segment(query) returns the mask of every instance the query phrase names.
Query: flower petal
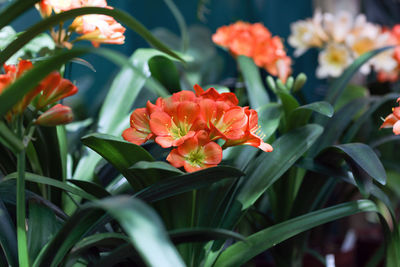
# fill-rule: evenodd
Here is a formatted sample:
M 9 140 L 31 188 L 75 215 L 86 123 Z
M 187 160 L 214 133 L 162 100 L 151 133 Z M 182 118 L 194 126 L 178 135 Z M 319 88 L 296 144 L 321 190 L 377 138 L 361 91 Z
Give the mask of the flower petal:
M 213 142 L 210 142 L 204 146 L 204 152 L 205 156 L 204 163 L 209 164 L 215 164 L 215 165 L 220 163 L 222 159 L 222 149 L 217 143 Z
M 149 123 L 151 131 L 157 135 L 166 136 L 170 135 L 169 130 L 171 127 L 171 118 L 167 113 L 163 112 L 155 112 L 151 114 Z
M 142 144 L 148 140 L 149 135 L 148 133 L 144 133 L 139 131 L 134 128 L 129 128 L 125 130 L 124 130 L 122 134 L 122 137 L 127 141 L 133 143 L 137 145 L 141 145 Z
M 177 168 L 184 166 L 185 161 L 184 157 L 180 154 L 179 155 L 178 149 L 173 149 L 169 154 L 166 159 L 170 164 Z

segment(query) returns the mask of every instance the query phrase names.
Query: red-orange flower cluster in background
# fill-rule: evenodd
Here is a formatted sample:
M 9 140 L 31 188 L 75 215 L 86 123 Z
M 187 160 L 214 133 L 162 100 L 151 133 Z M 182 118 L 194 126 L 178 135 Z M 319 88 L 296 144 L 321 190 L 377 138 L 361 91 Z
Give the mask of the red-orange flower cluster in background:
M 68 80 L 61 77 L 60 73 L 55 71 L 51 73 L 44 79 L 37 86 L 24 96 L 22 100 L 17 103 L 6 116 L 7 120 L 11 120 L 12 116 L 23 113 L 30 103 L 38 110 L 46 110 L 47 108 L 63 98 L 73 95 L 78 91 L 77 87 Z M 69 107 L 66 107 L 59 104 L 53 109 L 51 108 L 43 113 L 36 122 L 38 124 L 46 125 L 50 126 L 69 123 L 72 119 L 72 112 Z M 30 69 L 33 68 L 33 64 L 27 60 L 20 60 L 18 65 L 4 65 L 5 74 L 0 74 L 0 94 L 7 90 L 8 86 Z M 47 123 L 50 117 L 51 119 L 51 123 Z
M 221 46 L 226 48 L 235 56 L 243 55 L 252 58 L 257 66 L 264 68 L 271 74 L 280 78 L 284 83 L 291 72 L 291 59 L 287 55 L 281 39 L 277 36 L 273 36 L 267 28 L 260 23 L 252 24 L 240 21 L 227 26 L 223 26 L 217 29 L 216 33 L 212 37 L 213 42 Z
M 398 80 L 400 76 L 400 24 L 396 24 L 390 31 L 390 36 L 389 40 L 388 45 L 392 45 L 396 46 L 393 54 L 393 58 L 397 61 L 397 65 L 392 71 L 388 72 L 384 72 L 382 71 L 378 72 L 378 79 L 380 82 L 384 82 L 388 81 L 390 82 L 394 82 Z
M 130 115 L 130 127 L 122 133 L 124 139 L 135 144 L 140 145 L 151 139 L 164 148 L 173 148 L 166 160 L 176 167 L 183 167 L 188 172 L 194 171 L 218 165 L 222 159 L 222 148 L 246 144 L 259 148 L 266 152 L 270 152 L 273 150 L 271 146 L 263 141 L 258 124 L 258 117 L 257 112 L 246 107 L 238 107 L 238 100 L 234 93 L 220 93 L 212 87 L 205 91 L 198 85 L 194 85 L 195 93 L 188 91 L 178 92 L 167 98 L 158 98 L 155 104 L 148 101 L 146 107 L 137 109 Z M 226 142 L 222 147 L 215 142 L 222 139 Z
M 73 31 L 81 35 L 75 40 L 88 40 L 92 42 L 93 46 L 98 47 L 100 43 L 119 44 L 123 44 L 125 39 L 124 33 L 126 29 L 112 17 L 99 14 L 92 14 L 88 15 L 79 16 L 74 20 L 69 28 L 69 31 Z M 36 6 L 43 17 L 47 17 L 51 15 L 53 11 L 57 13 L 83 7 L 99 7 L 111 9 L 113 7 L 108 6 L 106 0 L 41 0 Z M 67 41 L 69 34 L 62 32 L 63 33 L 58 33 L 53 36 L 56 42 L 62 42 L 58 45 L 69 47 L 73 45 Z M 58 34 L 61 34 L 62 38 L 59 38 Z
M 393 132 L 395 133 L 393 134 L 400 135 L 400 106 L 392 109 L 392 113 L 386 117 L 382 125 L 381 124 L 381 128 L 389 128 L 393 127 Z M 396 103 L 400 103 L 400 98 L 398 98 Z

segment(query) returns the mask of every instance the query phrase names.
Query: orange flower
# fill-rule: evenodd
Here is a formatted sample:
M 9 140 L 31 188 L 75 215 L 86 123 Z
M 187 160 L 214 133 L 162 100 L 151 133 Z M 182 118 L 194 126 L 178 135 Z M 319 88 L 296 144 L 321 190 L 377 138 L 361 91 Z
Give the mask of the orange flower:
M 154 104 L 148 101 L 146 107 L 137 109 L 131 115 L 130 127 L 122 133 L 123 138 L 128 141 L 139 145 L 152 138 L 163 148 L 175 147 L 166 159 L 175 167 L 184 167 L 186 171 L 190 172 L 209 167 L 216 166 L 222 159 L 222 147 L 213 141 L 220 139 L 226 140 L 224 147 L 247 144 L 257 147 L 267 152 L 272 151 L 272 146 L 263 142 L 258 125 L 258 116 L 256 111 L 238 106 L 238 100 L 233 93 L 220 93 L 214 88 L 210 88 L 205 91 L 197 83 L 194 87 L 195 93 L 191 91 L 181 91 L 165 99 L 159 97 Z
M 151 132 L 149 122 L 150 116 L 148 110 L 145 108 L 139 108 L 132 113 L 130 117 L 130 128 L 126 129 L 122 134 L 123 138 L 128 141 L 135 144 L 140 145 L 150 139 L 155 135 Z
M 221 162 L 222 158 L 222 148 L 216 143 L 209 140 L 207 132 L 203 131 L 200 131 L 194 136 L 188 139 L 182 144 L 177 148 L 172 150 L 168 156 L 167 159 L 172 165 L 178 168 L 183 167 L 188 172 L 192 172 L 211 167 L 217 166 Z
M 88 40 L 92 42 L 93 46 L 98 47 L 100 43 L 119 44 L 123 44 L 125 39 L 124 33 L 126 29 L 113 18 L 109 16 L 103 15 L 84 15 L 76 18 L 73 22 L 70 27 L 79 34 L 83 34 L 76 40 Z
M 195 93 L 196 91 L 196 96 L 200 98 L 201 99 L 210 99 L 216 101 L 220 101 L 224 102 L 230 106 L 230 107 L 237 106 L 239 102 L 235 94 L 234 93 L 226 92 L 221 94 L 214 88 L 210 88 L 206 90 L 208 91 L 204 91 L 202 87 L 195 83 L 194 87 Z
M 206 121 L 208 129 L 210 130 L 210 139 L 215 140 L 221 138 L 225 140 L 232 139 L 238 139 L 245 134 L 243 128 L 247 122 L 247 117 L 242 107 L 235 106 L 237 107 L 230 107 L 225 103 L 221 101 L 214 101 L 210 99 L 204 99 L 199 102 L 200 107 L 202 116 L 205 121 Z
M 36 124 L 44 126 L 55 126 L 69 123 L 73 120 L 73 116 L 72 111 L 70 107 L 59 104 L 57 104 L 39 116 L 35 123 Z
M 21 114 L 31 102 L 39 110 L 68 96 L 75 94 L 78 90 L 68 79 L 62 79 L 58 72 L 53 72 L 40 82 L 38 86 L 37 86 L 25 95 L 22 100 L 17 103 L 5 117 L 10 120 L 13 114 Z M 0 94 L 6 90 L 8 86 L 25 73 L 25 72 L 33 67 L 32 63 L 27 60 L 20 60 L 18 65 L 4 65 L 5 74 L 0 75 Z
M 220 27 L 212 37 L 212 40 L 217 44 L 228 49 L 234 56 L 243 55 L 253 58 L 254 61 L 257 66 L 264 68 L 271 74 L 280 78 L 284 83 L 291 72 L 291 60 L 286 54 L 282 41 L 277 35 L 273 37 L 267 28 L 260 23 L 252 24 L 240 21 L 230 25 Z
M 11 84 L 17 79 L 25 72 L 33 67 L 32 63 L 27 60 L 20 60 L 18 65 L 4 65 L 5 74 L 0 75 L 0 94 L 7 89 L 7 87 Z M 34 89 L 27 93 L 22 100 L 15 105 L 7 116 L 9 119 L 12 114 L 18 114 L 23 112 L 32 100 L 41 90 L 41 86 L 39 85 Z
M 393 131 L 395 135 L 400 135 L 400 107 L 396 107 L 392 109 L 392 114 L 388 115 L 385 119 L 383 123 L 380 128 L 389 128 L 393 127 Z M 396 103 L 400 103 L 400 98 L 398 98 Z
M 248 122 L 244 129 L 245 133 L 240 139 L 234 140 L 227 140 L 223 147 L 227 147 L 241 145 L 249 145 L 257 147 L 266 152 L 272 152 L 273 150 L 272 146 L 262 140 L 263 136 L 259 136 L 262 134 L 260 128 L 258 124 L 258 115 L 256 111 L 246 107 L 244 108 L 247 118 L 248 118 Z
M 174 106 L 168 113 L 163 111 L 156 111 L 150 115 L 150 129 L 156 136 L 155 141 L 164 148 L 181 145 L 186 140 L 194 136 L 197 131 L 203 128 L 204 123 L 199 116 L 200 112 L 200 108 L 198 104 L 190 101 L 183 101 Z
M 52 72 L 42 81 L 40 85 L 42 88 L 42 92 L 38 96 L 36 103 L 36 108 L 41 109 L 50 104 L 52 104 L 62 99 L 75 94 L 78 92 L 78 88 L 70 81 L 67 79 L 61 78 L 61 75 L 57 72 Z
M 100 43 L 119 44 L 123 44 L 125 39 L 124 33 L 126 29 L 120 24 L 112 17 L 104 15 L 96 14 L 91 14 L 77 17 L 71 24 L 70 28 L 79 34 L 83 34 L 76 40 L 88 40 L 92 42 L 93 46 L 98 47 Z M 89 6 L 101 7 L 106 8 L 112 9 L 112 7 L 108 6 L 105 0 L 81 0 L 80 7 Z
M 42 0 L 37 4 L 35 6 L 39 11 L 42 16 L 43 17 L 47 17 L 51 15 L 53 10 L 56 13 L 60 13 L 60 12 L 69 10 L 75 8 L 80 7 L 80 0 Z

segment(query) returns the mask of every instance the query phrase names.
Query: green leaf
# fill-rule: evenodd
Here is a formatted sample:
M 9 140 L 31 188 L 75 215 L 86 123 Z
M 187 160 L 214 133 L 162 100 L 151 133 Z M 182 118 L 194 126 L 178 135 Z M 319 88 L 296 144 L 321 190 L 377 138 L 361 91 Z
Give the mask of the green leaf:
M 188 173 L 170 178 L 166 180 L 162 180 L 142 190 L 134 196 L 149 202 L 153 202 L 173 196 L 196 189 L 211 185 L 212 184 L 223 179 L 230 178 L 236 178 L 244 175 L 241 171 L 235 168 L 227 166 L 219 166 L 210 168 L 191 173 Z
M 22 142 L 15 133 L 12 132 L 3 121 L 0 121 L 0 143 L 7 147 L 8 148 L 16 154 L 24 149 L 24 146 Z
M 351 85 L 347 85 L 343 91 L 341 96 L 340 97 L 337 101 L 334 107 L 336 111 L 339 110 L 346 105 L 352 101 L 353 101 L 359 98 L 367 97 L 369 96 L 369 92 L 368 88 L 361 86 L 350 84 Z
M 344 153 L 346 162 L 348 163 L 351 168 L 354 175 L 355 180 L 362 194 L 366 196 L 370 193 L 372 185 L 372 179 L 374 179 L 378 182 L 384 185 L 386 182 L 386 173 L 384 168 L 382 164 L 373 150 L 367 145 L 359 143 L 351 143 L 349 144 L 345 144 L 333 146 L 335 150 L 336 149 L 343 153 Z
M 334 110 L 332 106 L 327 102 L 323 101 L 319 101 L 321 102 L 316 102 L 298 107 L 290 112 L 288 121 L 289 119 L 288 125 L 289 123 L 289 129 L 293 129 L 297 127 L 305 125 L 309 120 L 311 116 L 313 111 L 325 116 L 329 117 L 333 117 Z
M 31 40 L 37 35 L 57 25 L 61 22 L 71 19 L 81 15 L 92 14 L 101 14 L 113 17 L 133 30 L 146 40 L 150 44 L 154 47 L 163 52 L 183 62 L 184 62 L 177 54 L 173 52 L 157 39 L 138 21 L 127 13 L 117 9 L 113 9 L 94 7 L 83 7 L 56 14 L 44 19 L 31 27 L 23 33 L 0 53 L 0 63 L 2 64 L 16 52 Z
M 241 266 L 255 256 L 280 243 L 296 235 L 319 225 L 361 212 L 374 212 L 378 213 L 378 209 L 374 203 L 368 200 L 361 200 L 353 202 L 349 202 L 312 212 L 286 221 L 260 231 L 246 238 L 246 242 L 241 241 L 229 247 L 224 251 L 220 255 L 215 263 L 215 267 Z
M 348 104 L 334 114 L 334 116 L 324 123 L 324 133 L 320 136 L 318 141 L 315 144 L 310 150 L 309 153 L 311 156 L 315 156 L 322 150 L 338 141 L 338 140 L 352 120 L 361 109 L 364 108 L 368 101 L 368 99 L 358 99 Z
M 323 129 L 320 125 L 311 124 L 300 128 L 299 128 L 282 136 L 272 144 L 274 151 L 267 153 L 263 153 L 252 162 L 244 172 L 248 174 L 242 185 L 239 185 L 239 192 L 237 199 L 241 204 L 243 210 L 248 208 L 277 180 L 309 149 L 321 134 Z
M 328 102 L 324 101 L 318 101 L 320 102 L 316 102 L 298 107 L 292 112 L 294 113 L 301 110 L 308 110 L 313 111 L 328 117 L 332 117 L 334 113 L 334 109 L 333 108 Z
M 261 107 L 257 110 L 258 114 L 258 124 L 261 126 L 262 132 L 265 136 L 264 140 L 266 140 L 278 129 L 282 115 L 282 107 L 280 104 L 276 103 L 270 103 Z
M 98 199 L 92 195 L 87 193 L 84 191 L 80 189 L 54 179 L 26 172 L 25 176 L 25 180 L 27 181 L 54 186 L 52 187 L 58 188 L 76 195 L 89 200 L 93 200 Z M 17 178 L 17 173 L 13 173 L 8 175 L 2 180 L 2 183 L 7 181 L 8 180 Z
M 150 266 L 185 266 L 175 248 L 170 241 L 160 219 L 152 209 L 139 200 L 126 197 L 112 197 L 86 204 L 68 220 L 50 243 L 44 249 L 33 265 L 34 267 L 43 266 L 58 266 L 69 250 L 77 241 L 81 239 L 88 229 L 92 227 L 102 216 L 105 213 L 99 209 L 106 211 L 118 221 L 129 237 L 131 242 L 145 261 Z
M 260 107 L 265 105 L 270 102 L 270 100 L 266 89 L 263 84 L 258 68 L 255 64 L 252 59 L 245 56 L 238 56 L 237 59 L 238 65 L 243 76 L 248 94 L 250 105 L 253 109 L 257 109 Z
M 99 185 L 95 183 L 87 181 L 80 180 L 68 179 L 67 181 L 77 186 L 86 192 L 94 196 L 99 199 L 111 196 L 109 192 Z
M 365 113 L 361 116 L 352 124 L 350 128 L 346 133 L 342 140 L 344 142 L 342 143 L 347 143 L 351 141 L 365 122 L 369 119 L 376 110 L 385 103 L 390 100 L 394 100 L 398 98 L 398 94 L 396 93 L 390 93 L 379 98 L 370 106 L 368 108 Z
M 329 89 L 326 96 L 326 101 L 334 105 L 335 105 L 337 101 L 342 94 L 343 91 L 353 76 L 359 69 L 362 65 L 369 61 L 371 58 L 386 50 L 394 47 L 390 46 L 388 47 L 381 48 L 365 53 L 356 59 L 343 73 L 340 77 L 335 80 L 335 81 Z
M 175 245 L 183 243 L 203 242 L 221 239 L 232 239 L 240 241 L 245 241 L 245 237 L 235 232 L 224 229 L 212 228 L 191 228 L 187 229 L 179 229 L 168 232 L 172 241 Z
M 60 224 L 57 220 L 55 215 L 49 208 L 45 207 L 34 201 L 29 201 L 29 209 L 28 232 L 28 246 L 29 250 L 30 262 L 34 260 L 42 248 L 60 228 Z
M 125 176 L 128 181 L 133 189 L 137 192 L 159 181 L 170 177 L 179 175 L 184 174 L 183 172 L 169 164 L 165 162 L 157 162 L 139 161 L 129 168 L 129 169 Z
M 95 134 L 90 134 L 82 138 L 82 143 L 93 150 L 100 155 L 114 166 L 118 170 L 125 175 L 129 175 L 128 170 L 134 164 L 139 161 L 154 161 L 153 157 L 142 147 L 113 136 L 104 134 L 94 133 Z
M 0 200 L 0 244 L 3 251 L 6 257 L 8 264 L 13 267 L 18 267 L 18 257 L 17 240 L 15 228 L 14 223 L 11 218 L 7 210 L 7 209 L 2 200 Z
M 180 91 L 181 87 L 180 86 L 180 79 L 178 70 L 173 62 L 169 59 L 163 56 L 154 56 L 148 61 L 148 65 L 152 76 L 156 79 L 168 89 L 170 93 L 174 93 Z

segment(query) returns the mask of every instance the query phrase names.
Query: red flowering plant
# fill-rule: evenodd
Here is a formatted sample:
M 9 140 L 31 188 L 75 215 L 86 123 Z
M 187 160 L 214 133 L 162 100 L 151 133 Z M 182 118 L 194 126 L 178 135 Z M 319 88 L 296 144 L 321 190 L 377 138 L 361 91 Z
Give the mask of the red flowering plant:
M 273 150 L 271 146 L 263 141 L 259 133 L 257 112 L 247 107 L 238 107 L 238 98 L 232 93 L 220 93 L 214 88 L 210 88 L 205 91 L 198 85 L 194 85 L 195 93 L 191 91 L 183 91 L 174 94 L 166 99 L 158 98 L 155 105 L 148 101 L 146 108 L 140 108 L 133 111 L 130 117 L 130 126 L 121 134 L 124 139 L 135 144 L 140 145 L 148 140 L 152 139 L 163 148 L 173 148 L 166 160 L 176 167 L 183 167 L 187 172 L 191 172 L 216 166 L 222 161 L 222 148 L 245 144 L 260 148 L 267 153 Z M 217 141 L 221 139 L 224 143 L 221 148 Z

